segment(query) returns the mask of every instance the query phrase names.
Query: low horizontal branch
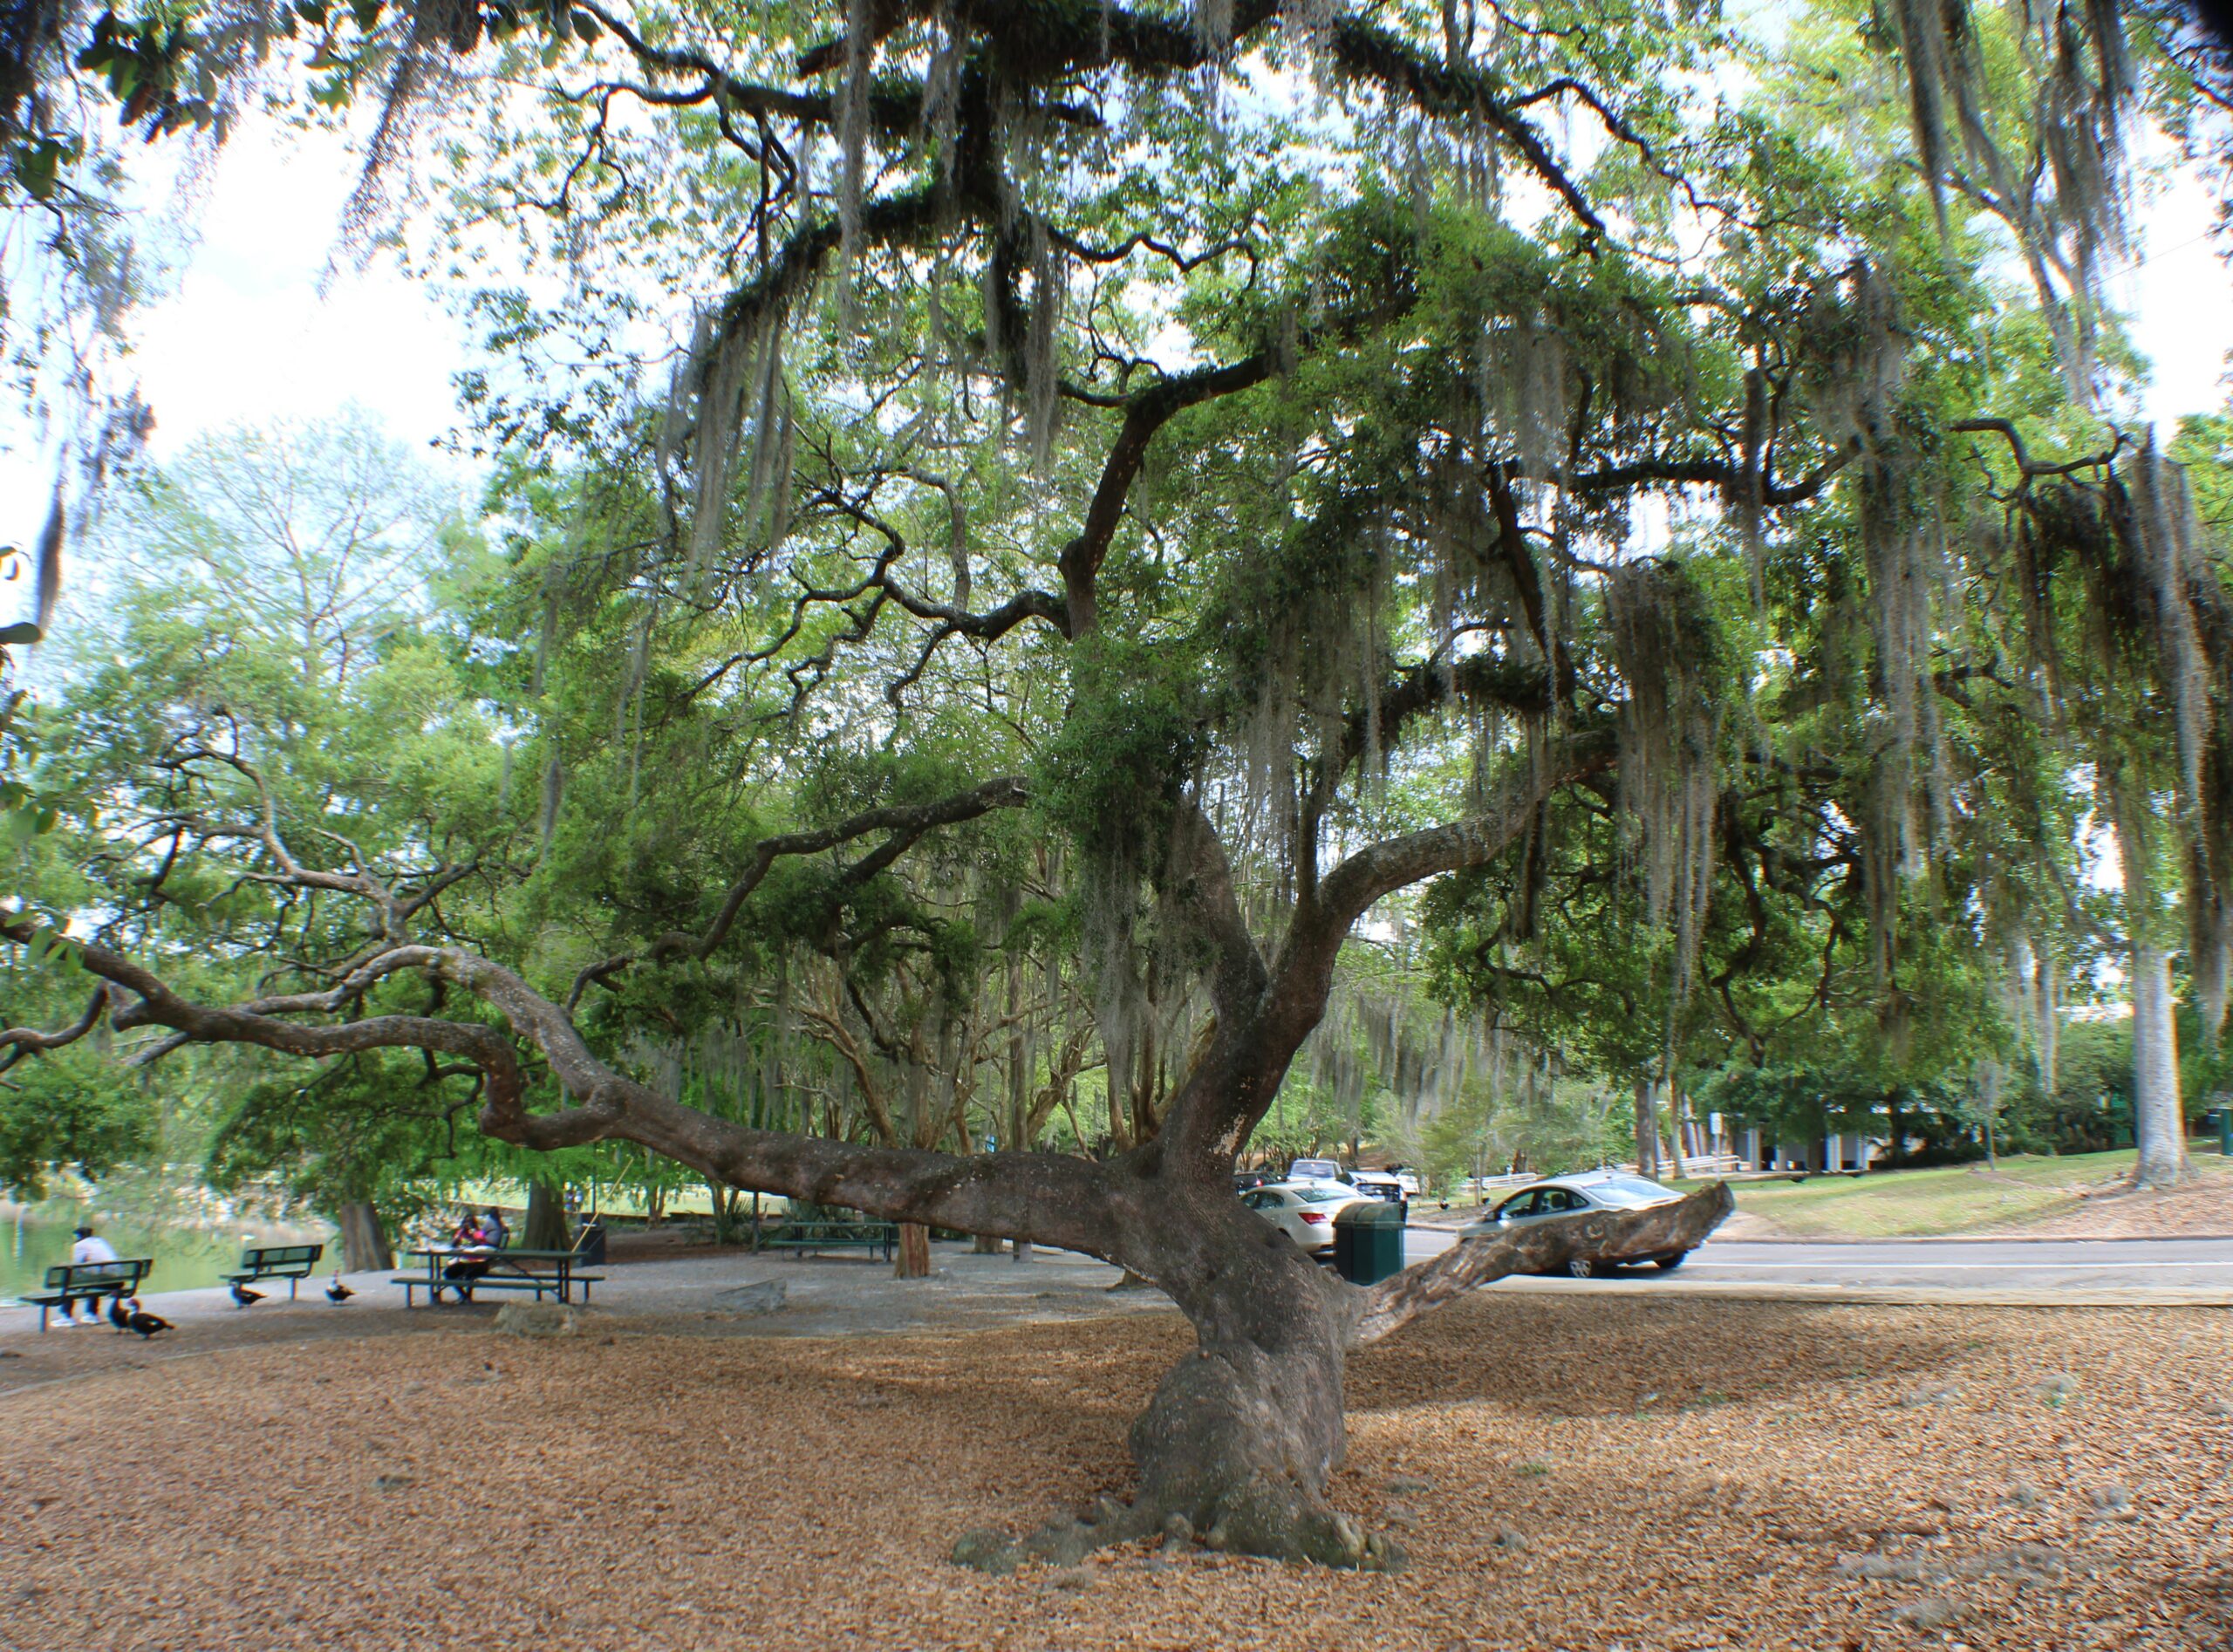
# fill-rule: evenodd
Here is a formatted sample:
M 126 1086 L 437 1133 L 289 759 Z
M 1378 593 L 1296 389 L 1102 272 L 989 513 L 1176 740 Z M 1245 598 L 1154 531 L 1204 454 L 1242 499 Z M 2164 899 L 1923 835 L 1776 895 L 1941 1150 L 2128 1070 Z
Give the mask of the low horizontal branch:
M 1377 1341 L 1424 1313 L 1484 1285 L 1513 1274 L 1558 1273 L 1575 1259 L 1680 1253 L 1696 1247 L 1734 1211 L 1734 1199 L 1726 1184 L 1717 1182 L 1677 1202 L 1619 1213 L 1595 1212 L 1536 1223 L 1459 1242 L 1440 1255 L 1366 1289 L 1350 1340 L 1352 1347 Z

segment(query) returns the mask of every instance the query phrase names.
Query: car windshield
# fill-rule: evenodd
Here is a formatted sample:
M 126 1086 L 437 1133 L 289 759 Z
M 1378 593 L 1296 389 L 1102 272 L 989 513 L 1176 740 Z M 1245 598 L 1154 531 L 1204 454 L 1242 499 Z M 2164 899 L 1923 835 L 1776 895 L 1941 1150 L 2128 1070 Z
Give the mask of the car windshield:
M 1590 1191 L 1601 1204 L 1620 1208 L 1639 1208 L 1679 1198 L 1672 1191 L 1642 1178 L 1628 1176 L 1615 1176 L 1591 1184 Z
M 1301 1203 L 1321 1204 L 1351 1198 L 1350 1191 L 1339 1186 L 1313 1186 L 1297 1190 L 1296 1196 Z
M 1333 1160 L 1296 1160 L 1290 1167 L 1290 1175 L 1296 1179 L 1315 1177 L 1333 1178 L 1337 1172 L 1338 1167 Z

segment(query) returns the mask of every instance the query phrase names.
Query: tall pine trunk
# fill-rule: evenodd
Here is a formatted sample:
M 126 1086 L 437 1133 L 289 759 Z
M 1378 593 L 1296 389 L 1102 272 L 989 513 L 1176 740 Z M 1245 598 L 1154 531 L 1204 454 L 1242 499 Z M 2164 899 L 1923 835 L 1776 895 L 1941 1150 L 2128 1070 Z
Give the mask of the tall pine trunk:
M 1656 1179 L 1659 1172 L 1658 1123 L 1654 1084 L 1649 1077 L 1638 1076 L 1635 1088 L 1635 1135 L 1639 1175 L 1647 1179 Z
M 2132 1183 L 2140 1189 L 2173 1186 L 2193 1174 L 2186 1152 L 2169 955 L 2165 947 L 2144 942 L 2133 948 L 2134 1058 L 2134 1123 L 2137 1154 Z
M 2135 795 L 2129 782 L 2113 787 L 2112 796 L 2128 932 L 2132 941 L 2134 1125 L 2137 1154 L 2131 1184 L 2141 1189 L 2171 1187 L 2192 1174 L 2185 1151 L 2169 952 L 2161 933 L 2166 922 L 2156 892 L 2155 868 L 2148 840 L 2149 820 L 2145 796 Z

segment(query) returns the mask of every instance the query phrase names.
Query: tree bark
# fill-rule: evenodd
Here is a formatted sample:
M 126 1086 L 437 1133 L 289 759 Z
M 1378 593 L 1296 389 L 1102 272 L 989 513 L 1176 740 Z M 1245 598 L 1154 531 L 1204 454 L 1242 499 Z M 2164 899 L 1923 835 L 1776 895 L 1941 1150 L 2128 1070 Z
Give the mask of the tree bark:
M 1126 1203 L 1125 1228 L 1148 1244 L 1146 1268 L 1194 1325 L 1198 1346 L 1167 1373 L 1128 1437 L 1139 1485 L 1129 1503 L 1104 1498 L 1076 1519 L 1058 1520 L 1013 1542 L 997 1533 L 971 1533 L 956 1544 L 957 1560 L 999 1572 L 1028 1559 L 1071 1565 L 1093 1548 L 1157 1533 L 1198 1537 L 1212 1548 L 1336 1567 L 1396 1570 L 1403 1551 L 1326 1502 L 1326 1484 L 1345 1453 L 1343 1377 L 1348 1350 L 1385 1335 L 1444 1301 L 1515 1271 L 1556 1273 L 1574 1256 L 1680 1253 L 1697 1245 L 1734 1206 L 1719 1184 L 1673 1205 L 1613 1216 L 1585 1215 L 1466 1242 L 1368 1291 L 1346 1284 L 1306 1256 L 1282 1233 L 1216 1189 L 1195 1187 Z
M 394 1257 L 374 1204 L 369 1200 L 351 1200 L 341 1206 L 337 1217 L 345 1265 L 349 1272 L 387 1271 L 394 1266 Z
M 2168 952 L 2158 945 L 2142 942 L 2133 948 L 2134 1055 L 2134 1123 L 2137 1155 L 2131 1181 L 2137 1189 L 2165 1188 L 2175 1185 L 2195 1174 L 2186 1152 Z
M 2136 1154 L 2131 1184 L 2141 1189 L 2172 1187 L 2193 1174 L 2185 1150 L 2170 972 L 2170 950 L 2163 942 L 2164 917 L 2157 894 L 2148 799 L 2128 774 L 2117 775 L 2109 787 L 2113 821 L 2118 843 L 2127 925 L 2132 952 L 2134 1123 Z
M 564 1250 L 570 1247 L 572 1238 L 566 1218 L 562 1192 L 547 1179 L 537 1178 L 529 1181 L 527 1209 L 519 1241 L 521 1247 L 531 1250 Z
M 895 1266 L 895 1277 L 902 1279 L 926 1279 L 932 1272 L 928 1228 L 921 1224 L 902 1223 L 898 1228 L 898 1258 Z
M 1635 1137 L 1638 1164 L 1638 1174 L 1645 1179 L 1656 1179 L 1659 1173 L 1658 1125 L 1654 1084 L 1649 1077 L 1639 1076 L 1635 1082 Z

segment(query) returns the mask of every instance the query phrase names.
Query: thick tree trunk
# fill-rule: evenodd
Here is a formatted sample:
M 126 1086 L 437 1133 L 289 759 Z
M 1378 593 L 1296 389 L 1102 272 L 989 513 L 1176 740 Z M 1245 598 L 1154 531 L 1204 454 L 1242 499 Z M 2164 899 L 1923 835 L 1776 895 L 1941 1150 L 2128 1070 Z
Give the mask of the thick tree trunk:
M 1027 1559 L 1071 1564 L 1095 1547 L 1158 1533 L 1198 1538 L 1213 1548 L 1348 1567 L 1394 1565 L 1401 1555 L 1325 1502 L 1326 1482 L 1344 1452 L 1343 1370 L 1361 1294 L 1303 1254 L 1282 1233 L 1218 1188 L 1164 1188 L 1124 1217 L 1130 1240 L 1147 1239 L 1153 1280 L 1190 1316 L 1198 1346 L 1168 1373 L 1128 1437 L 1139 1485 L 1129 1505 L 1105 1498 L 1077 1520 L 1060 1520 L 1014 1543 L 994 1533 L 973 1533 L 956 1546 L 957 1560 L 1000 1571 Z
M 955 1546 L 956 1560 L 1000 1572 L 1027 1560 L 1071 1565 L 1094 1548 L 1157 1534 L 1278 1560 L 1373 1569 L 1399 1568 L 1403 1552 L 1327 1502 L 1326 1485 L 1345 1452 L 1344 1378 L 1348 1349 L 1391 1331 L 1443 1301 L 1513 1271 L 1557 1272 L 1574 1255 L 1676 1254 L 1695 1246 L 1732 1207 L 1719 1184 L 1676 1204 L 1609 1218 L 1574 1218 L 1465 1243 L 1369 1291 L 1350 1286 L 1303 1255 L 1285 1236 L 1215 1186 L 1144 1187 L 1147 1198 L 1119 1198 L 1112 1223 L 1130 1248 L 1145 1247 L 1156 1281 L 1191 1319 L 1198 1346 L 1167 1373 L 1128 1437 L 1139 1482 L 1130 1503 L 1103 1498 L 1078 1519 L 1058 1520 L 1016 1541 L 994 1533 L 971 1533 Z
M 345 1266 L 350 1273 L 392 1269 L 394 1266 L 394 1257 L 374 1204 L 369 1200 L 352 1200 L 342 1205 L 337 1216 Z
M 926 1279 L 932 1274 L 928 1227 L 919 1224 L 902 1223 L 898 1228 L 898 1255 L 894 1276 L 902 1279 Z
M 2111 802 L 2122 871 L 2127 929 L 2132 943 L 2134 1123 L 2137 1155 L 2131 1184 L 2141 1189 L 2173 1186 L 2193 1173 L 2185 1152 L 2169 952 L 2161 935 L 2164 917 L 2155 891 L 2156 865 L 2148 843 L 2152 821 L 2145 795 L 2130 783 L 2112 786 Z
M 536 1178 L 529 1184 L 529 1198 L 519 1246 L 529 1250 L 564 1250 L 570 1247 L 571 1240 L 561 1191 L 547 1179 Z M 716 1198 L 723 1196 L 717 1189 Z
M 2161 1188 L 2177 1184 L 2193 1174 L 2186 1152 L 2168 952 L 2159 945 L 2141 942 L 2133 948 L 2134 1048 L 2134 1120 L 2137 1156 L 2132 1179 L 2137 1188 Z
M 1638 1163 L 1638 1174 L 1647 1179 L 1656 1179 L 1659 1173 L 1658 1127 L 1654 1085 L 1649 1078 L 1639 1076 L 1635 1082 L 1635 1135 Z

